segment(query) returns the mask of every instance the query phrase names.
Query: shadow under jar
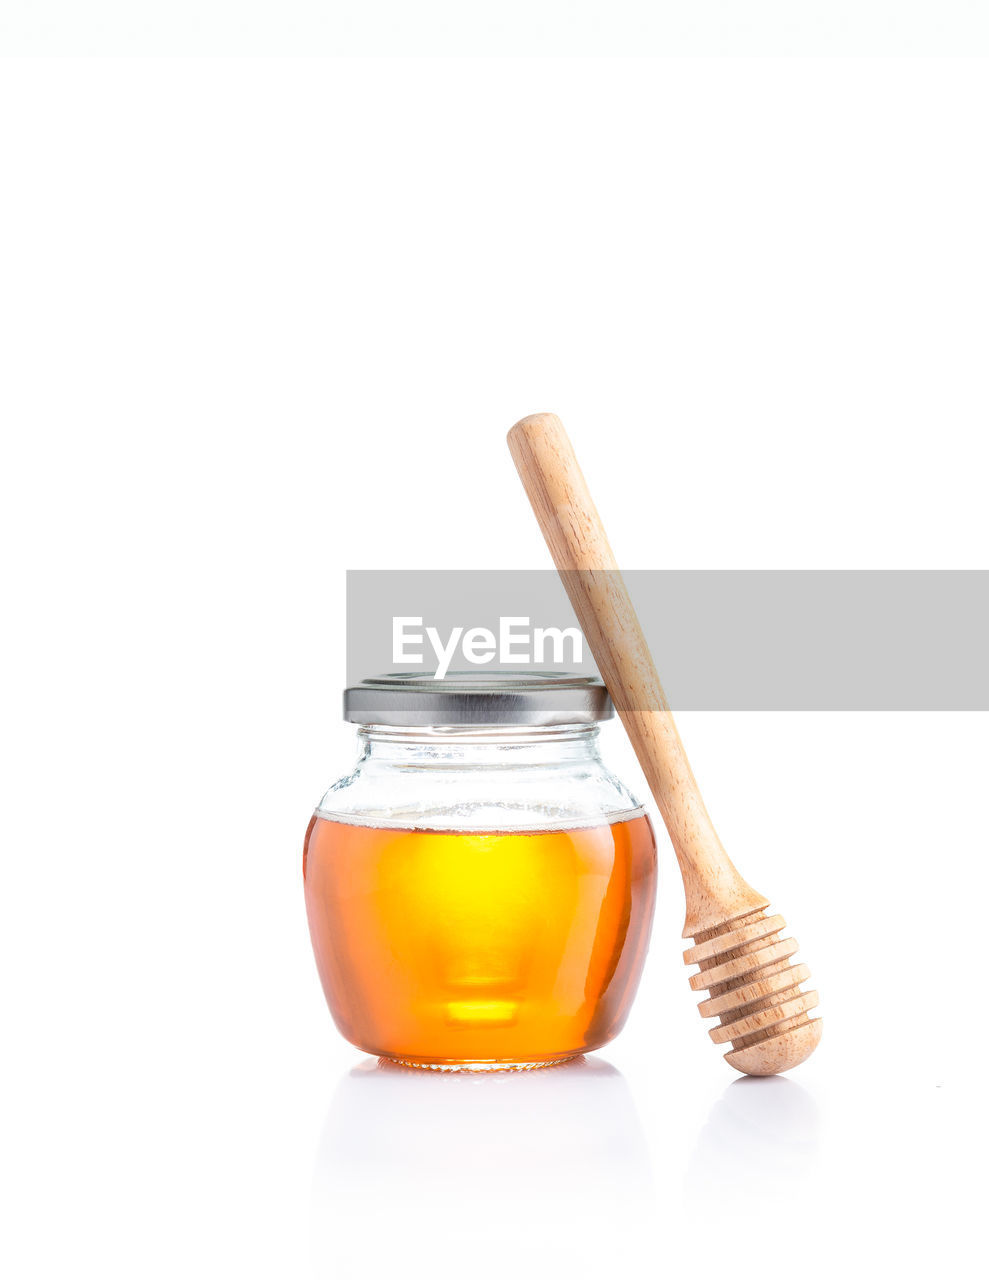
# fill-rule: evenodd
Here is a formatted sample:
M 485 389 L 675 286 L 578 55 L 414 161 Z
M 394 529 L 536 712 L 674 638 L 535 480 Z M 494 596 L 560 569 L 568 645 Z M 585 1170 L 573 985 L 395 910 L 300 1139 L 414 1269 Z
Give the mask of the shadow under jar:
M 478 1070 L 546 1065 L 598 1048 L 621 1031 L 637 987 L 648 944 L 655 898 L 656 854 L 652 825 L 637 801 L 599 758 L 597 722 L 614 714 L 606 690 L 596 678 L 551 674 L 488 676 L 453 672 L 441 681 L 410 675 L 381 676 L 345 691 L 344 717 L 358 724 L 361 753 L 355 770 L 328 789 L 308 826 L 303 861 L 306 907 L 318 971 L 335 1022 L 345 1038 L 369 1053 L 423 1067 Z

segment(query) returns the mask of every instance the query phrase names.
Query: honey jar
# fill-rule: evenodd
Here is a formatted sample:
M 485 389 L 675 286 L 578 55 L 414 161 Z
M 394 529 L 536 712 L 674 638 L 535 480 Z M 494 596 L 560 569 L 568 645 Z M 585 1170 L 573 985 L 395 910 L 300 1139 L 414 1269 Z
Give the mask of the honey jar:
M 366 681 L 345 690 L 344 717 L 358 725 L 360 753 L 355 769 L 327 790 L 308 825 L 303 860 L 306 909 L 318 971 L 335 1024 L 349 1041 L 369 1053 L 423 1068 L 476 1070 L 538 1067 L 598 1048 L 618 1034 L 626 1019 L 646 954 L 655 898 L 656 854 L 652 824 L 632 794 L 608 769 L 598 753 L 599 723 L 614 714 L 608 694 L 598 678 L 561 674 L 449 673 L 443 680 L 398 673 Z

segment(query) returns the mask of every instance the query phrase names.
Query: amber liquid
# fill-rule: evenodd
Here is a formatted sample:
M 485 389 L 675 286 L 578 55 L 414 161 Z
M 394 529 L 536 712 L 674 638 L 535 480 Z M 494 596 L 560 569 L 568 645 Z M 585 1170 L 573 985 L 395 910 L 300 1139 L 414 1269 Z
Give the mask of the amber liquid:
M 378 828 L 331 820 L 316 814 L 307 831 L 303 864 L 307 911 L 318 970 L 333 1017 L 343 1035 L 366 1052 L 424 1065 L 526 1065 L 557 1061 L 600 1046 L 615 1036 L 625 1022 L 645 957 L 654 904 L 656 863 L 653 829 L 644 814 L 601 826 L 545 831 L 449 831 Z

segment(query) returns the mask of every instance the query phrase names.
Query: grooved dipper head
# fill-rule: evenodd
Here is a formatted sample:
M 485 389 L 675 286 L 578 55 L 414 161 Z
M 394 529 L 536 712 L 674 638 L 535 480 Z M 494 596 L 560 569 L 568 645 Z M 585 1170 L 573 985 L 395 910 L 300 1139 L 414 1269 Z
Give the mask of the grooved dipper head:
M 791 963 L 798 946 L 795 940 L 778 937 L 786 924 L 782 916 L 767 916 L 763 907 L 695 937 L 695 945 L 684 953 L 685 964 L 698 964 L 701 970 L 690 978 L 691 989 L 711 992 L 698 1008 L 703 1017 L 717 1016 L 720 1024 L 708 1032 L 716 1043 L 732 1042 L 732 1050 L 725 1055 L 726 1061 L 737 1070 L 748 1075 L 774 1075 L 804 1062 L 818 1044 L 822 1033 L 821 1019 L 811 1019 L 808 1012 L 819 1004 L 817 991 L 803 992 L 800 985 L 811 976 L 807 965 Z

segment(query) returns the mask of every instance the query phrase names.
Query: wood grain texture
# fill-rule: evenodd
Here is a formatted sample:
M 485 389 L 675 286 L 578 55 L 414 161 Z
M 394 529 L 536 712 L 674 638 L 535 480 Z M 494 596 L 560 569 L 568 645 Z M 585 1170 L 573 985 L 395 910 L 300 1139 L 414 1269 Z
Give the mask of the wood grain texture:
M 807 969 L 788 964 L 797 944 L 775 938 L 784 925 L 782 917 L 766 918 L 767 900 L 743 880 L 721 844 L 702 799 L 640 625 L 587 486 L 561 422 L 553 413 L 541 413 L 522 419 L 508 434 L 509 448 L 559 574 L 669 832 L 683 878 L 686 902 L 685 935 L 696 942 L 685 954 L 686 963 L 699 963 L 701 970 L 690 982 L 694 989 L 710 989 L 712 998 L 701 1004 L 702 1014 L 719 1016 L 721 1025 L 710 1034 L 719 1042 L 730 1039 L 734 1045 L 726 1060 L 746 1074 L 773 1074 L 804 1060 L 820 1037 L 821 1024 L 806 1017 L 818 998 L 798 991 Z

